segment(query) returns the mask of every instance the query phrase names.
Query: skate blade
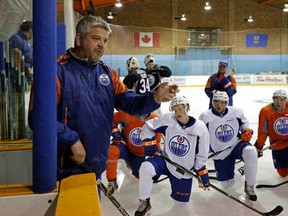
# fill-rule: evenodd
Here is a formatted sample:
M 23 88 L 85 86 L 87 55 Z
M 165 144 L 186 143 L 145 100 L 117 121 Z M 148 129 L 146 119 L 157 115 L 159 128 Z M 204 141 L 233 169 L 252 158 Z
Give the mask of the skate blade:
M 251 201 L 247 195 L 246 194 L 244 195 L 240 195 L 238 198 L 239 200 L 243 202 L 252 206 L 254 206 L 255 201 Z

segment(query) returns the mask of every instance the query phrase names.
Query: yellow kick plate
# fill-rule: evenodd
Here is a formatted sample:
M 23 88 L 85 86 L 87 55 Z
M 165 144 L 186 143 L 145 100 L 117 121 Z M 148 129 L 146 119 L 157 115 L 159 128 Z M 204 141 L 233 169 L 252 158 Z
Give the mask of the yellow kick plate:
M 62 180 L 60 184 L 60 191 L 59 191 L 55 216 L 91 216 L 89 215 L 97 216 L 101 216 L 101 207 L 98 192 L 95 173 L 89 173 L 85 174 L 74 175 L 69 177 Z

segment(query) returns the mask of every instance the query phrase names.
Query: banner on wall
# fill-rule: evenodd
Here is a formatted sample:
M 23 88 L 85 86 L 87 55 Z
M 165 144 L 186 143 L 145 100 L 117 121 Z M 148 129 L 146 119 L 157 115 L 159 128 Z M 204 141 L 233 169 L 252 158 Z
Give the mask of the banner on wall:
M 137 47 L 155 47 L 159 46 L 159 33 L 151 32 L 134 32 L 134 46 Z
M 246 34 L 246 47 L 265 47 L 267 46 L 268 34 Z

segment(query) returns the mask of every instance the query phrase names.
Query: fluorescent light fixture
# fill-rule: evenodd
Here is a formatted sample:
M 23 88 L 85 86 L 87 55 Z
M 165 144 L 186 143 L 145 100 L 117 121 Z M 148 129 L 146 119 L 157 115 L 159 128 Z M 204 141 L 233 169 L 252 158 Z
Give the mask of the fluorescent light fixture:
M 210 10 L 211 8 L 210 4 L 208 3 L 210 2 L 206 2 L 205 5 L 204 9 L 206 10 Z
M 186 19 L 185 14 L 182 14 L 181 19 L 182 21 L 186 21 Z
M 288 12 L 288 4 L 284 4 L 283 12 Z
M 248 20 L 246 21 L 250 22 L 253 22 L 253 20 L 252 16 L 249 16 Z
M 118 1 L 116 2 L 115 6 L 119 8 L 123 6 L 120 0 L 116 0 Z
M 106 17 L 109 19 L 113 19 L 114 18 L 112 14 L 112 12 L 109 12 L 108 16 Z

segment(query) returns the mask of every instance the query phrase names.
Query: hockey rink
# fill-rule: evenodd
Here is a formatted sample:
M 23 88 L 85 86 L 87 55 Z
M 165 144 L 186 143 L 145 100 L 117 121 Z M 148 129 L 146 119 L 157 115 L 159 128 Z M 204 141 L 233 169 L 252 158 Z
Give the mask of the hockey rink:
M 189 212 L 181 207 L 174 208 L 174 203 L 170 195 L 170 184 L 168 179 L 153 185 L 153 190 L 150 199 L 152 207 L 152 216 L 173 216 L 177 215 L 186 216 L 242 216 L 255 216 L 259 214 L 252 210 L 211 188 L 209 192 L 198 188 L 198 181 L 194 179 L 189 205 Z M 280 89 L 285 89 L 288 93 L 288 86 L 237 86 L 237 92 L 234 96 L 234 106 L 238 107 L 243 109 L 245 116 L 250 120 L 250 128 L 254 129 L 254 134 L 251 143 L 254 144 L 257 137 L 258 115 L 261 108 L 272 101 L 272 95 L 275 90 Z M 256 202 L 245 200 L 244 189 L 244 176 L 233 188 L 225 191 L 244 201 L 249 205 L 262 212 L 269 212 L 280 204 L 284 209 L 280 215 L 288 215 L 288 183 L 276 188 L 267 188 L 255 189 L 258 199 Z M 138 181 L 126 167 L 121 159 L 118 164 L 117 176 L 119 188 L 116 192 L 115 197 L 126 211 L 132 216 L 138 207 Z M 288 177 L 284 178 L 279 177 L 273 166 L 271 152 L 270 150 L 266 150 L 263 157 L 259 159 L 256 185 L 263 184 L 267 184 L 274 185 L 288 180 Z M 179 95 L 185 95 L 189 99 L 191 107 L 189 114 L 196 118 L 204 111 L 208 109 L 208 98 L 204 91 L 204 87 L 181 87 Z M 103 216 L 118 216 L 122 215 L 103 193 L 101 203 Z M 169 112 L 169 103 L 164 103 L 161 107 L 162 113 Z M 219 183 L 215 180 L 209 180 L 213 185 L 222 189 Z M 208 160 L 208 169 L 214 169 L 212 159 Z M 106 186 L 107 184 L 105 173 L 102 176 L 102 180 Z M 242 162 L 236 165 L 237 168 L 243 166 Z M 270 143 L 267 140 L 265 147 Z M 215 176 L 215 173 L 211 173 L 210 176 Z

